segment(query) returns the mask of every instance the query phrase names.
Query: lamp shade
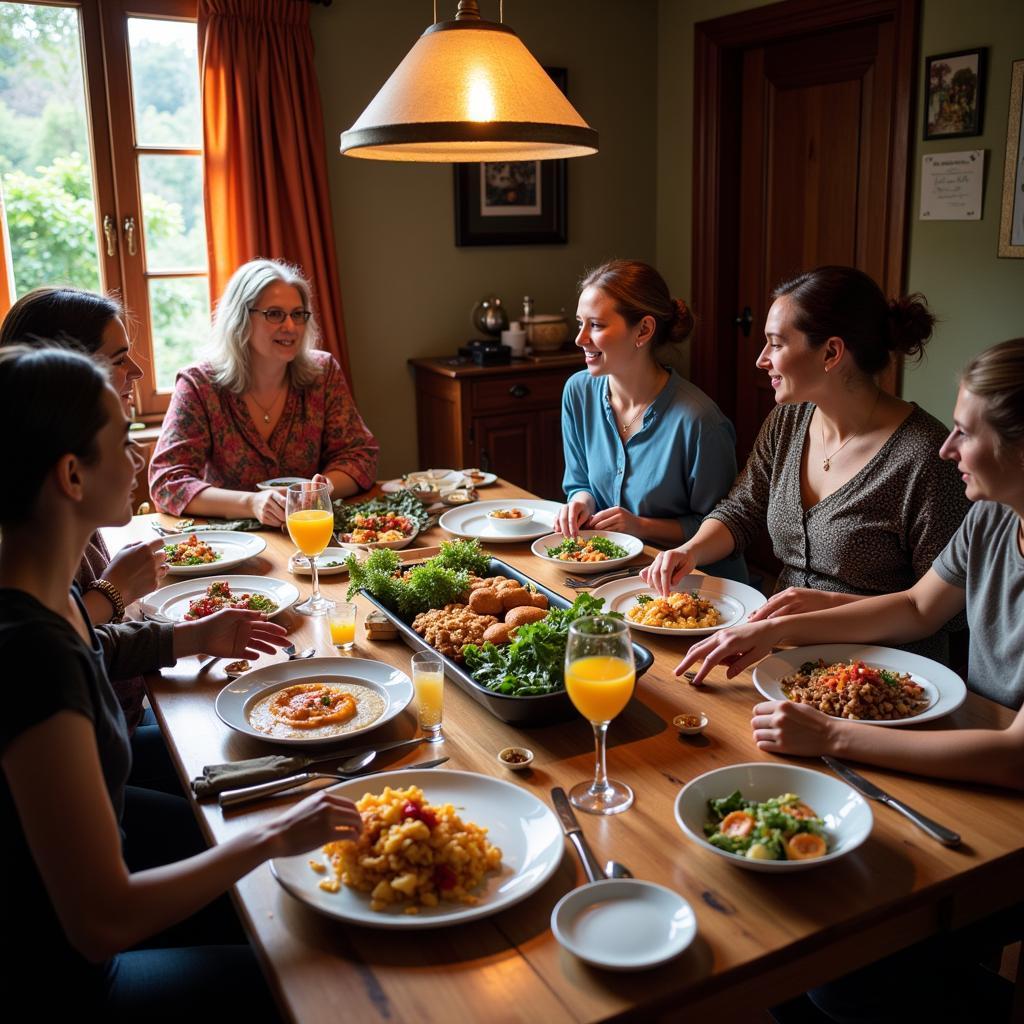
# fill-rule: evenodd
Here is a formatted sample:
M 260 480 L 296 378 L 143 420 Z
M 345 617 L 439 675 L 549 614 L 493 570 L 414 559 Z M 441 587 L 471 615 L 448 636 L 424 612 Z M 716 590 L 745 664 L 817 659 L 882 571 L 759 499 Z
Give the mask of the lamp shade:
M 550 159 L 589 155 L 597 152 L 598 138 L 509 26 L 472 17 L 434 24 L 424 32 L 351 128 L 341 134 L 341 152 L 349 156 L 392 161 L 461 162 Z

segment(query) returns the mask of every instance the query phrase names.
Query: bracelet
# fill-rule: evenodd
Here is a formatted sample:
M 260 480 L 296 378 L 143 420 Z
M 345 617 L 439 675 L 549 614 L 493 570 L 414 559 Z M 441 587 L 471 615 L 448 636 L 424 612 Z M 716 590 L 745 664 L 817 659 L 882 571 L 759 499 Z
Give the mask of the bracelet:
M 125 603 L 120 593 L 115 586 L 105 579 L 100 578 L 93 581 L 87 586 L 87 591 L 95 590 L 101 593 L 111 604 L 113 611 L 110 622 L 117 623 L 123 621 L 125 610 Z

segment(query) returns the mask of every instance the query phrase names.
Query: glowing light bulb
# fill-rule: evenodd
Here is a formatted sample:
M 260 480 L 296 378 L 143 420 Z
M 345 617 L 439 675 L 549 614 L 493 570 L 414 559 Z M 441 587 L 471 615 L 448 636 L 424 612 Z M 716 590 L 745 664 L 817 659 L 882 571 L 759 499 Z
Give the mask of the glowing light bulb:
M 473 121 L 493 121 L 495 116 L 495 105 L 492 91 L 486 75 L 478 72 L 472 76 L 469 85 L 468 108 L 468 118 Z

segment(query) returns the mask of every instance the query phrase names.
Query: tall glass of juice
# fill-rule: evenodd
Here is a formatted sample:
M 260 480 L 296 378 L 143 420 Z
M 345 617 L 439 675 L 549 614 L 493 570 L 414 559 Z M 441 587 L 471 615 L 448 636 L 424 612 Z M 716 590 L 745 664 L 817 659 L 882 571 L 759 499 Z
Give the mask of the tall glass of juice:
M 286 518 L 287 528 L 293 542 L 310 560 L 313 588 L 311 596 L 294 607 L 301 614 L 317 616 L 324 615 L 334 606 L 334 602 L 320 594 L 316 557 L 329 545 L 334 529 L 333 509 L 328 485 L 307 481 L 289 486 L 286 495 Z
M 444 666 L 440 655 L 433 651 L 422 651 L 412 656 L 412 674 L 417 703 L 419 722 L 420 727 L 430 742 L 437 742 L 443 739 L 442 732 L 444 677 Z
M 605 616 L 593 616 L 579 619 L 570 625 L 565 658 L 565 686 L 573 706 L 592 723 L 595 739 L 595 769 L 593 781 L 580 783 L 571 789 L 569 794 L 572 804 L 584 812 L 606 815 L 623 812 L 632 805 L 634 794 L 628 785 L 608 778 L 606 770 L 606 734 L 609 723 L 624 709 L 634 691 L 635 671 L 632 644 L 628 627 L 624 621 Z

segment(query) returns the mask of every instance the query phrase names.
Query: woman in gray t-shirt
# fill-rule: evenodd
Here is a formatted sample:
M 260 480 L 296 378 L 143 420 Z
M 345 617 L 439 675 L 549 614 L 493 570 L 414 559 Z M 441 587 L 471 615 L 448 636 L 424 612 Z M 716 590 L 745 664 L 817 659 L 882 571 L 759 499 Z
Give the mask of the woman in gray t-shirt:
M 754 622 L 718 633 L 692 647 L 676 671 L 703 660 L 694 682 L 700 682 L 714 664 L 728 662 L 731 676 L 768 654 L 774 645 L 832 642 L 899 644 L 932 634 L 942 624 L 965 609 L 971 630 L 968 688 L 1019 711 L 1009 728 L 920 731 L 870 729 L 788 701 L 769 701 L 756 706 L 751 726 L 759 749 L 807 756 L 835 754 L 893 769 L 1024 789 L 1024 662 L 1024 436 L 1024 337 L 994 346 L 974 358 L 963 372 L 954 414 L 954 428 L 942 446 L 941 456 L 957 464 L 973 507 L 961 527 L 924 576 L 910 590 L 866 599 L 838 608 Z

